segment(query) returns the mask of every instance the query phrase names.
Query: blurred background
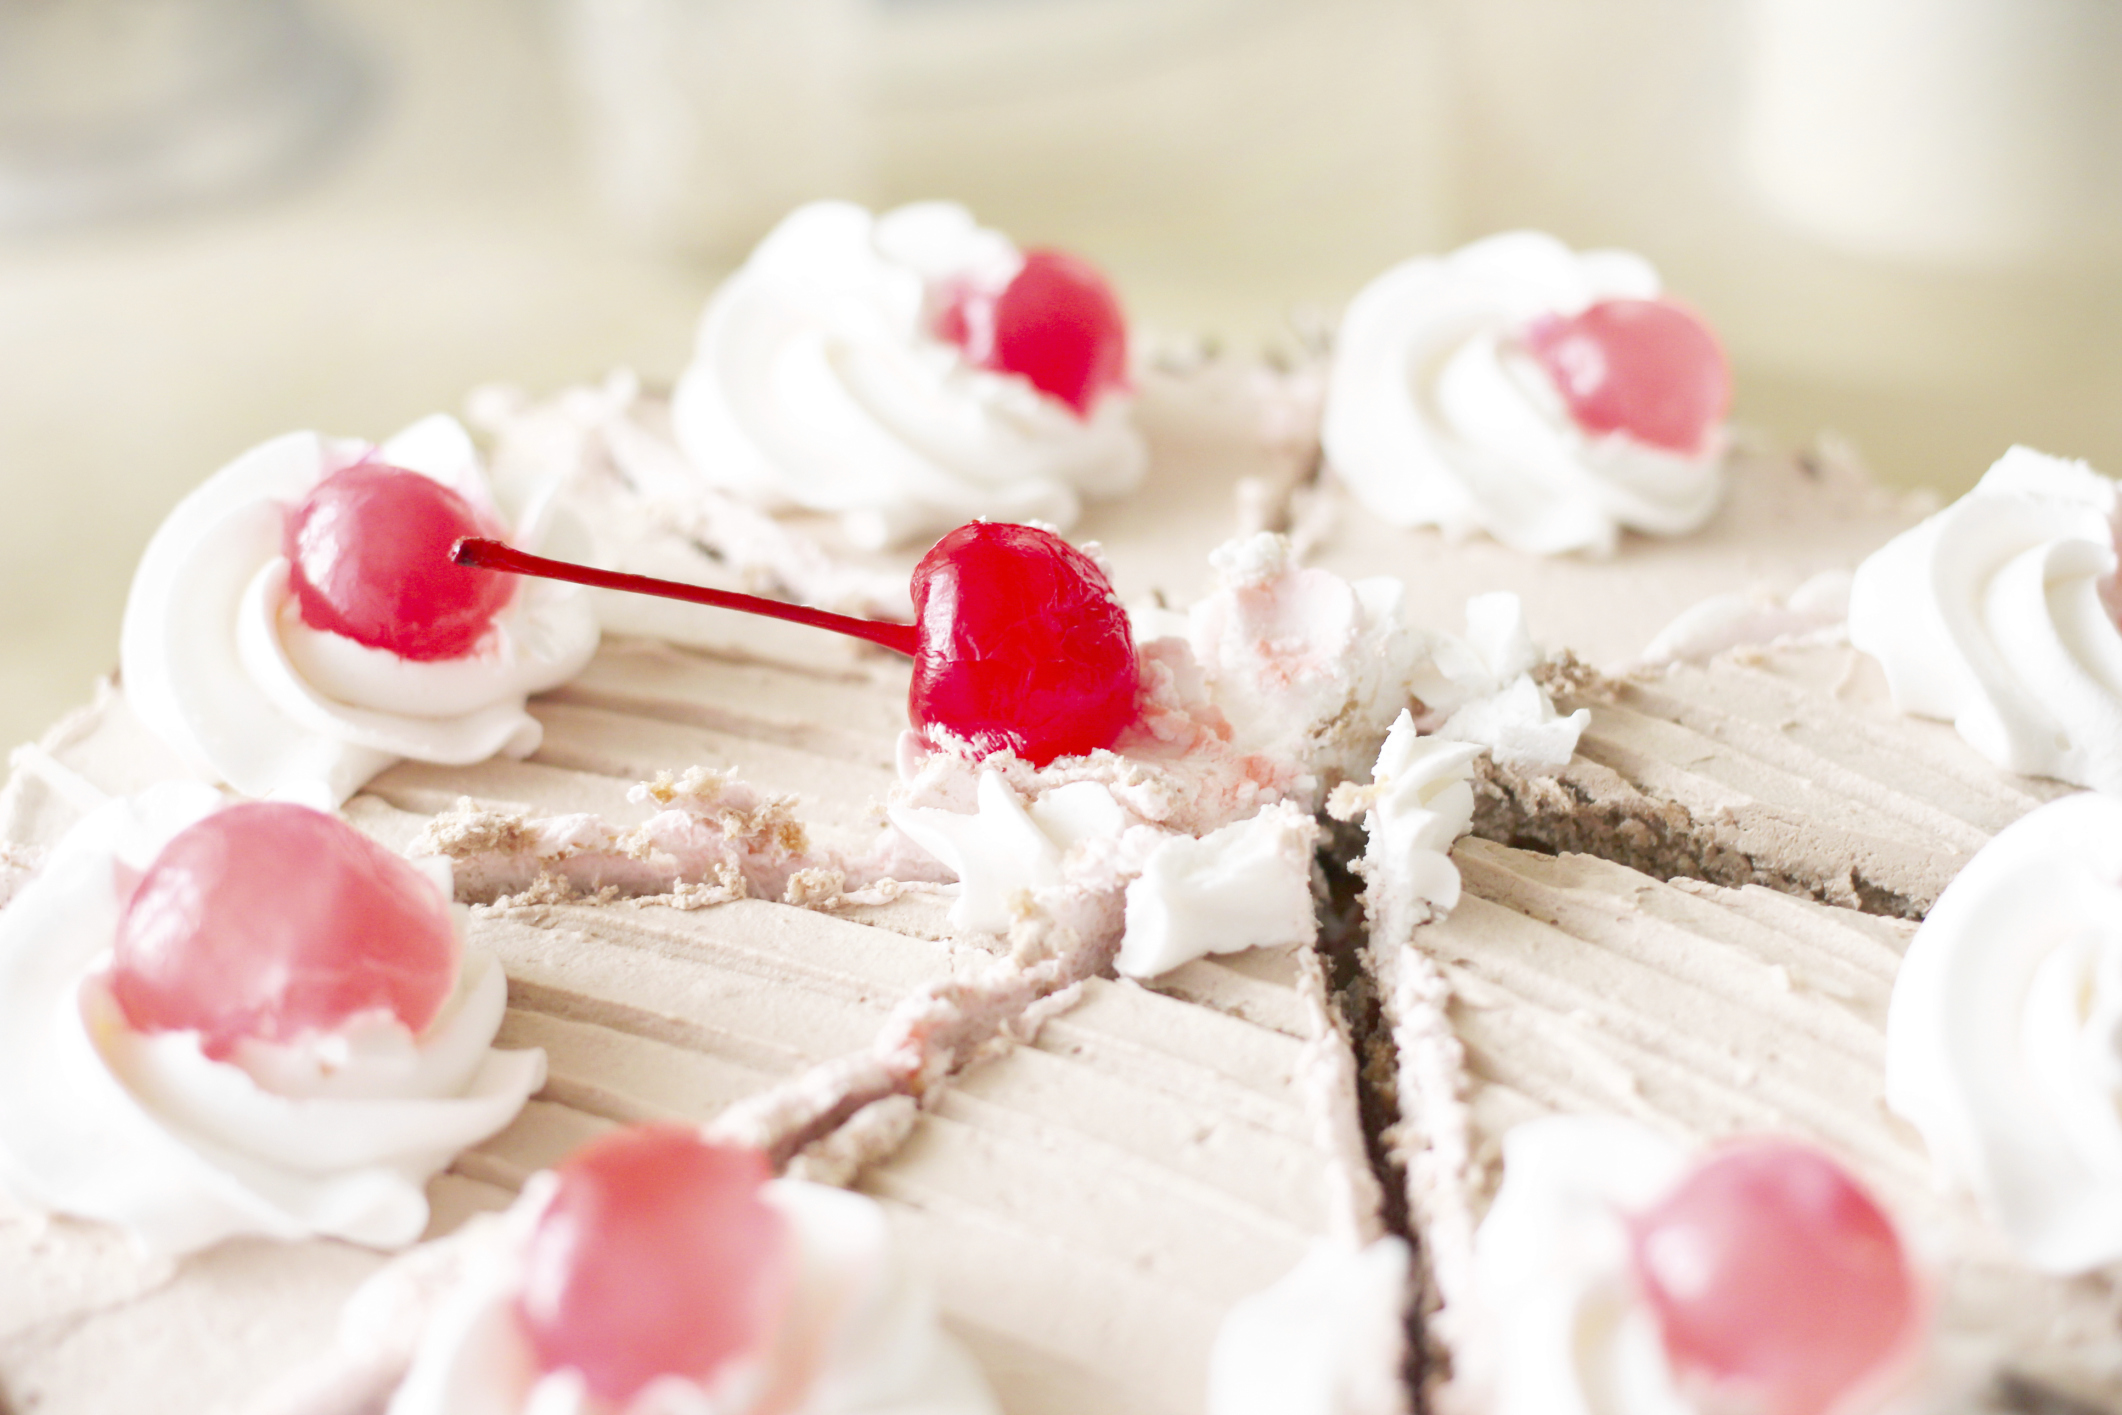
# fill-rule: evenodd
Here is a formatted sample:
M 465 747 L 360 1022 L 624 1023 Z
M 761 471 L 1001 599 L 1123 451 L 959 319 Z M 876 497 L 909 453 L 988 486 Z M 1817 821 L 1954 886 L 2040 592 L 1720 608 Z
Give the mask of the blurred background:
M 130 567 L 167 507 L 214 468 L 262 438 L 299 427 L 378 438 L 492 380 L 548 391 L 623 364 L 665 381 L 682 367 L 700 306 L 720 275 L 794 202 L 831 193 L 874 203 L 953 196 L 1021 242 L 1077 249 L 1105 267 L 1149 332 L 1212 334 L 1239 351 L 1289 342 L 1293 319 L 1326 315 L 1390 262 L 1514 225 L 1642 251 L 1722 330 L 1738 368 L 1738 417 L 1794 443 L 1827 429 L 1848 438 L 1885 480 L 1957 492 L 2014 440 L 2122 469 L 2122 7 L 2101 0 L 258 0 L 0 0 L 0 706 L 0 744 L 33 736 L 110 670 Z

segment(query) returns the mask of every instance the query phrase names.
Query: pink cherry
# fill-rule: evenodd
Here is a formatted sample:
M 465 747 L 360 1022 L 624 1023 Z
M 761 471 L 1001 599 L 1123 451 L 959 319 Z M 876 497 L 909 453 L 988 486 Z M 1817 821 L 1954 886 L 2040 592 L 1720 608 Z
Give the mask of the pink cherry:
M 366 461 L 329 476 L 286 516 L 283 552 L 290 563 L 290 586 L 306 624 L 418 662 L 462 657 L 474 649 L 512 595 L 515 583 L 505 576 L 452 565 L 448 553 L 459 537 L 497 535 L 494 527 L 460 495 L 427 475 Z
M 1137 714 L 1138 664 L 1128 620 L 1098 564 L 1058 536 L 1035 527 L 976 521 L 949 532 L 918 563 L 911 582 L 919 639 L 909 703 L 910 720 L 919 731 L 939 727 L 983 754 L 1007 748 L 1036 765 L 1112 745 Z
M 1731 399 L 1731 370 L 1716 336 L 1699 318 L 1672 301 L 1621 299 L 1598 302 L 1571 317 L 1540 319 L 1525 332 L 1526 345 L 1557 385 L 1576 423 L 1593 434 L 1621 432 L 1654 446 L 1679 453 L 1696 454 L 1724 417 Z
M 415 868 L 331 815 L 295 805 L 253 802 L 223 808 L 175 835 L 140 879 L 121 912 L 109 985 L 130 1025 L 143 1032 L 198 1031 L 207 1055 L 224 1059 L 242 1038 L 288 1043 L 306 1032 L 335 1030 L 356 1014 L 386 1008 L 415 1035 L 426 1029 L 456 985 L 459 946 L 447 899 Z
M 1815 1149 L 1777 1139 L 1736 1142 L 1709 1157 L 1656 1206 L 1630 1219 L 1634 1270 L 1662 1328 L 1666 1350 L 1675 1370 L 1757 1403 L 1770 1415 L 1819 1415 L 1901 1353 L 1921 1306 L 1916 1283 L 1891 1220 L 1843 1169 Z
M 938 334 L 966 349 L 968 357 L 988 368 L 1020 376 L 1086 418 L 1104 392 L 1127 385 L 1127 337 L 1125 319 L 1112 288 L 1097 269 L 1079 258 L 1060 251 L 1034 250 L 999 296 L 960 286 L 953 290 L 937 322 Z
M 707 1385 L 727 1362 L 762 1347 L 794 1291 L 795 1253 L 785 1219 L 759 1193 L 771 1170 L 760 1152 L 709 1143 L 682 1126 L 654 1125 L 617 1130 L 585 1146 L 557 1167 L 558 1187 L 530 1237 L 516 1310 L 542 1371 L 576 1368 L 594 1394 L 621 1404 L 658 1376 L 677 1375 Z

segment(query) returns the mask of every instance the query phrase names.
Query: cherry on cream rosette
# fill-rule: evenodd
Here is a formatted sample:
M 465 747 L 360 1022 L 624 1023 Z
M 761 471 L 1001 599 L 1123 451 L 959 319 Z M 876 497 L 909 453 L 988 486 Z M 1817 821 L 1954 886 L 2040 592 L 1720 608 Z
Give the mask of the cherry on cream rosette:
M 1381 274 L 1350 302 L 1335 337 L 1321 436 L 1326 459 L 1359 502 L 1394 525 L 1438 527 L 1456 538 L 1479 531 L 1523 552 L 1611 554 L 1623 529 L 1678 536 L 1703 526 L 1722 497 L 1730 372 L 1718 340 L 1696 314 L 1664 296 L 1650 263 L 1622 250 L 1575 252 L 1544 233 L 1516 232 L 1489 237 L 1445 256 L 1412 259 Z
M 846 202 L 818 202 L 791 212 L 713 296 L 704 314 L 693 361 L 674 390 L 673 432 L 694 471 L 707 484 L 771 509 L 795 508 L 836 515 L 854 544 L 878 548 L 940 533 L 974 517 L 1046 522 L 1065 529 L 1077 518 L 1082 496 L 1113 496 L 1134 488 L 1147 464 L 1146 444 L 1131 420 L 1125 324 L 1117 301 L 1099 272 L 1075 256 L 1042 250 L 1025 253 L 951 203 L 918 203 L 877 216 Z
M 1881 662 L 1897 709 L 1951 722 L 1968 743 L 2001 768 L 2122 794 L 2122 630 L 2117 629 L 2116 520 L 2122 509 L 2115 482 L 2085 465 L 2014 446 L 1963 497 L 1888 543 L 1859 566 L 1850 594 L 1849 629 L 1852 643 Z
M 459 535 L 487 535 L 533 546 L 546 537 L 550 500 L 508 509 L 495 503 L 469 435 L 453 419 L 438 415 L 415 424 L 381 446 L 301 432 L 267 441 L 223 468 L 178 504 L 153 537 L 134 576 L 121 635 L 122 679 L 131 707 L 195 770 L 248 795 L 344 801 L 378 772 L 402 758 L 457 765 L 534 751 L 542 734 L 525 698 L 572 678 L 594 653 L 599 633 L 586 597 L 576 587 L 534 583 L 450 564 L 449 547 Z
M 2076 1273 L 2122 1260 L 2122 803 L 2094 793 L 2052 801 L 2009 826 L 1979 852 L 1944 891 L 1914 938 L 1897 975 L 1888 1015 L 1886 1071 L 1887 1102 L 1920 1131 L 1942 1178 L 1968 1191 L 2029 1264 L 2051 1273 Z
M 1772 1415 L 1852 1415 L 1898 1409 L 1920 1373 L 1928 1344 L 1928 1298 L 1890 1218 L 1840 1166 L 1815 1148 L 1760 1136 L 1723 1143 L 1696 1158 L 1638 1121 L 1570 1115 L 1520 1123 L 1503 1140 L 1504 1180 L 1476 1235 L 1472 1291 L 1463 1308 L 1442 1313 L 1460 1358 L 1455 1367 L 1458 1406 L 1499 1415 L 1706 1415 L 1740 1410 Z
M 201 783 L 166 783 L 93 810 L 60 841 L 37 876 L 0 913 L 0 1069 L 24 1082 L 0 1089 L 0 1185 L 34 1208 L 119 1225 L 150 1251 L 182 1254 L 243 1233 L 286 1239 L 326 1235 L 381 1248 L 412 1243 L 429 1220 L 424 1185 L 462 1149 L 502 1130 L 544 1080 L 543 1052 L 493 1050 L 507 994 L 499 963 L 461 942 L 462 910 L 452 903 L 446 862 L 407 863 L 329 814 L 282 802 L 230 803 Z
M 284 1415 L 363 1408 L 399 1415 L 911 1415 L 996 1415 L 996 1404 L 976 1366 L 939 1327 L 925 1287 L 897 1251 L 883 1209 L 865 1196 L 806 1181 L 772 1178 L 765 1156 L 674 1126 L 640 1126 L 607 1133 L 527 1184 L 514 1207 L 384 1268 L 350 1299 L 335 1353 L 256 1408 Z

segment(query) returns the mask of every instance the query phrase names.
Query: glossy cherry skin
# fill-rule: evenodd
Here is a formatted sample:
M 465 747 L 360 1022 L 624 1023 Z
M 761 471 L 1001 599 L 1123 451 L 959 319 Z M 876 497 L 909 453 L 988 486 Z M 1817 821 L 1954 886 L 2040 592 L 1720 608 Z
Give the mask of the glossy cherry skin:
M 448 902 L 428 877 L 335 817 L 302 806 L 252 801 L 223 808 L 175 835 L 140 879 L 121 910 L 110 977 L 112 996 L 137 1031 L 198 1031 L 207 1055 L 224 1059 L 243 1038 L 289 1043 L 307 1032 L 335 1030 L 356 1014 L 385 1008 L 416 1035 L 425 1030 L 455 987 L 460 949 Z
M 1537 321 L 1526 333 L 1526 346 L 1553 379 L 1577 425 L 1594 434 L 1622 433 L 1663 450 L 1686 454 L 1700 452 L 1729 409 L 1732 382 L 1728 362 L 1714 333 L 1692 313 L 1672 301 L 1619 299 L 1595 303 L 1574 316 Z
M 1658 1205 L 1630 1219 L 1633 1259 L 1640 1286 L 1655 1311 L 1674 1370 L 1758 1405 L 1767 1415 L 1824 1415 L 1856 1386 L 1879 1373 L 1904 1349 L 1922 1307 L 1917 1284 L 1892 1222 L 1854 1180 L 1828 1157 L 1806 1146 L 1774 1139 L 1733 1144 L 1709 1157 Z
M 459 658 L 472 653 L 514 591 L 511 577 L 452 564 L 450 550 L 461 536 L 496 536 L 500 532 L 458 493 L 424 474 L 368 461 L 333 473 L 286 514 L 283 551 L 290 565 L 289 586 L 306 624 L 418 662 Z
M 1051 532 L 1017 524 L 973 522 L 947 534 L 920 560 L 912 579 L 918 644 L 909 702 L 910 720 L 932 740 L 944 733 L 983 755 L 1007 748 L 1034 765 L 1111 746 L 1137 715 L 1139 670 L 1129 622 L 1102 570 L 1087 556 Z
M 556 1168 L 558 1187 L 530 1237 L 516 1312 L 542 1370 L 577 1369 L 594 1394 L 621 1405 L 659 1376 L 675 1375 L 708 1385 L 726 1362 L 761 1348 L 783 1315 L 794 1287 L 795 1251 L 786 1220 L 759 1193 L 771 1170 L 758 1151 L 709 1143 L 682 1126 L 660 1125 L 620 1129 L 588 1144 Z
M 1104 392 L 1127 386 L 1127 335 L 1124 314 L 1109 284 L 1095 267 L 1073 255 L 1053 250 L 1034 250 L 999 296 L 960 288 L 945 306 L 938 323 L 939 334 L 966 349 L 968 356 L 985 367 L 1020 376 L 1086 418 Z

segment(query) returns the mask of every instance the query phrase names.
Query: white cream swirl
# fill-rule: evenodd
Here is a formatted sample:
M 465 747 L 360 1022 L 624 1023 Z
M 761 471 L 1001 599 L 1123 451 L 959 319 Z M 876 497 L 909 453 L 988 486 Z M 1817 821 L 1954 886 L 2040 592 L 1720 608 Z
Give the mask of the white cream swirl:
M 701 481 L 770 508 L 795 507 L 838 515 L 855 544 L 876 548 L 939 533 L 976 517 L 1072 524 L 1084 495 L 1111 496 L 1131 490 L 1147 466 L 1146 444 L 1132 421 L 1129 396 L 1108 392 L 1083 416 L 1022 378 L 981 368 L 933 328 L 954 281 L 999 293 L 1022 262 L 1004 235 L 979 227 L 961 206 L 921 202 L 876 217 L 849 202 L 817 202 L 792 212 L 717 291 L 704 313 L 693 361 L 675 389 L 671 414 L 676 438 Z
M 2115 621 L 2117 485 L 2085 465 L 2014 446 L 1962 498 L 1887 544 L 1858 567 L 1850 598 L 1850 640 L 1882 664 L 1896 706 L 1902 711 L 1952 721 L 1963 738 L 1999 767 L 2122 794 L 2122 633 Z
M 1411 1263 L 1409 1249 L 1401 1239 L 1386 1236 L 1361 1247 L 1338 1241 L 1320 1241 L 1281 1281 L 1236 1303 L 1221 1324 L 1211 1352 L 1207 1404 L 1208 1415 L 1397 1415 L 1408 1407 L 1402 1370 Z
M 1980 851 L 1944 891 L 1912 942 L 1897 976 L 1888 1016 L 1886 1082 L 1888 1104 L 1920 1130 L 1942 1177 L 1973 1192 L 1985 1211 L 2030 1264 L 2050 1272 L 2077 1272 L 2122 1260 L 2122 802 L 2091 793 L 2053 801 L 2011 825 Z
M 1602 299 L 1653 299 L 1660 291 L 1657 274 L 1642 258 L 1620 251 L 1573 252 L 1549 235 L 1515 231 L 1478 241 L 1446 256 L 1412 259 L 1380 275 L 1351 301 L 1336 336 L 1321 435 L 1327 461 L 1363 504 L 1395 525 L 1436 525 L 1455 537 L 1481 530 L 1521 552 L 1612 554 L 1623 527 L 1663 535 L 1684 534 L 1705 524 L 1723 493 L 1724 440 L 1720 431 L 1692 456 L 1667 451 L 1622 434 L 1590 435 L 1574 422 L 1553 382 L 1518 341 L 1543 316 L 1571 316 Z
M 876 1202 L 848 1191 L 782 1178 L 767 1183 L 762 1196 L 786 1218 L 799 1258 L 794 1298 L 769 1348 L 708 1388 L 676 1375 L 655 1380 L 621 1408 L 592 1395 L 574 1370 L 541 1374 L 514 1310 L 525 1244 L 550 1194 L 550 1183 L 535 1180 L 509 1213 L 463 1234 L 455 1281 L 427 1317 L 408 1372 L 388 1405 L 388 1415 L 751 1415 L 770 1411 L 805 1415 L 996 1415 L 997 1406 L 976 1366 L 938 1326 L 931 1298 L 893 1243 L 888 1222 Z M 348 1309 L 341 1347 L 385 1344 L 412 1306 L 399 1275 L 388 1269 L 355 1295 Z
M 586 595 L 576 587 L 525 579 L 472 652 L 458 659 L 418 663 L 306 625 L 286 588 L 288 565 L 282 555 L 284 514 L 330 475 L 367 458 L 432 477 L 499 519 L 470 438 L 453 419 L 439 415 L 415 424 L 380 447 L 297 432 L 264 443 L 227 465 L 178 504 L 154 535 L 137 569 L 128 600 L 121 639 L 122 681 L 133 710 L 195 770 L 250 796 L 290 795 L 343 802 L 380 770 L 403 758 L 463 766 L 500 753 L 527 756 L 540 741 L 541 725 L 525 709 L 526 696 L 572 678 L 595 651 L 599 632 Z M 548 500 L 516 508 L 514 541 L 533 549 L 547 536 Z
M 1694 1415 L 1695 1407 L 1679 1390 L 1654 1313 L 1640 1295 L 1633 1274 L 1625 1215 L 1649 1208 L 1679 1182 L 1687 1168 L 1684 1151 L 1639 1123 L 1615 1117 L 1547 1117 L 1514 1126 L 1503 1138 L 1504 1181 L 1477 1232 L 1471 1309 L 1447 1314 L 1459 1358 L 1454 1382 L 1469 1407 L 1504 1415 Z
M 415 1038 L 393 1018 L 358 1017 L 340 1031 L 284 1046 L 245 1044 L 230 1062 L 206 1058 L 196 1033 L 139 1034 L 124 1020 L 102 979 L 122 909 L 118 871 L 143 871 L 173 835 L 224 804 L 218 793 L 198 783 L 167 783 L 92 812 L 62 839 L 37 877 L 0 914 L 0 1072 L 16 1081 L 0 1089 L 0 1184 L 32 1207 L 117 1224 L 154 1252 L 189 1252 L 241 1233 L 288 1239 L 327 1235 L 382 1248 L 416 1240 L 428 1221 L 425 1183 L 465 1147 L 501 1130 L 544 1080 L 543 1052 L 491 1050 L 505 1005 L 506 980 L 491 957 L 467 951 L 456 989 L 424 1035 Z M 425 863 L 446 898 L 447 864 Z

